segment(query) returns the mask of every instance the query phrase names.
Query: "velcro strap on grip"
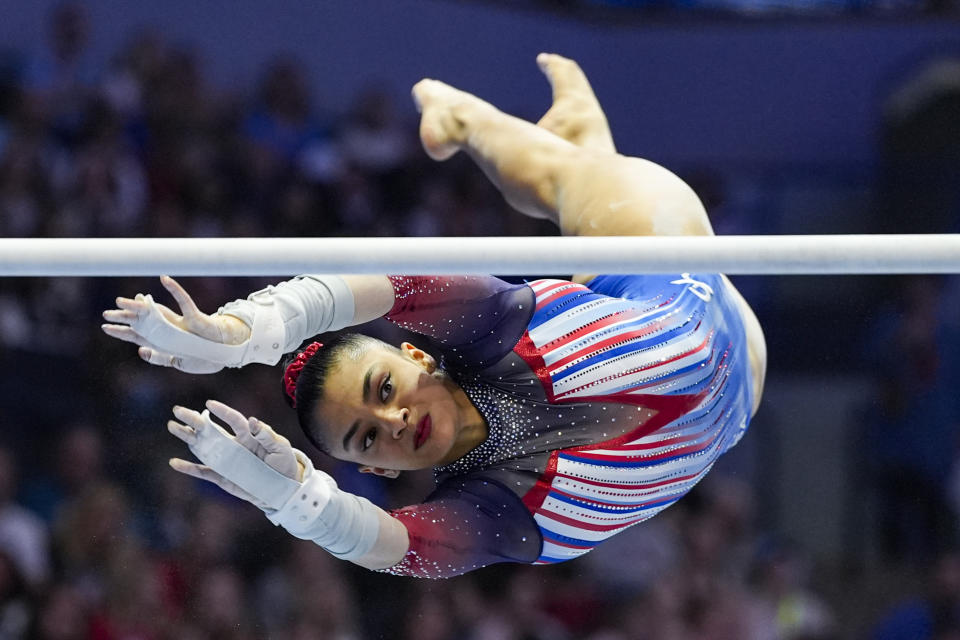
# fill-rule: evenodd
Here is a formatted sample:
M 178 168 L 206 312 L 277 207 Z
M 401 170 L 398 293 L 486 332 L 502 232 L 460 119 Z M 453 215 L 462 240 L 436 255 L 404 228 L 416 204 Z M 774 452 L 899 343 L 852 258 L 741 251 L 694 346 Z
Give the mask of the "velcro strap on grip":
M 379 509 L 365 498 L 340 490 L 332 478 L 321 471 L 311 469 L 300 487 L 279 510 L 267 516 L 273 523 L 283 527 L 294 536 L 315 542 L 336 557 L 347 560 L 354 560 L 368 554 L 375 547 L 379 533 Z
M 248 346 L 238 367 L 253 362 L 271 365 L 278 363 L 282 359 L 285 340 L 285 328 L 282 316 L 273 301 L 268 299 L 264 302 L 263 297 L 254 297 L 255 307 L 253 324 L 249 341 L 243 344 Z
M 304 539 L 312 539 L 311 532 L 319 527 L 325 529 L 332 524 L 320 520 L 321 514 L 327 506 L 333 494 L 340 491 L 332 477 L 325 473 L 311 468 L 296 492 L 290 496 L 278 510 L 267 515 L 268 519 L 276 525 L 281 526 L 295 536 Z

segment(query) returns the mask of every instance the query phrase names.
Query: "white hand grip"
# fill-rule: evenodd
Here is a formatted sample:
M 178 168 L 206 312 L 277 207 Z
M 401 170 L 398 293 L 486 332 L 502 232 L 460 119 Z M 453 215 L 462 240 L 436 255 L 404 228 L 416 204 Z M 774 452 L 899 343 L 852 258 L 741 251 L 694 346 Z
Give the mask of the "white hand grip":
M 201 415 L 207 423 L 206 428 L 197 430 L 197 442 L 189 446 L 191 451 L 200 461 L 262 502 L 270 509 L 280 509 L 300 487 L 301 483 L 278 472 L 245 447 L 212 420 L 208 410 L 204 410 Z

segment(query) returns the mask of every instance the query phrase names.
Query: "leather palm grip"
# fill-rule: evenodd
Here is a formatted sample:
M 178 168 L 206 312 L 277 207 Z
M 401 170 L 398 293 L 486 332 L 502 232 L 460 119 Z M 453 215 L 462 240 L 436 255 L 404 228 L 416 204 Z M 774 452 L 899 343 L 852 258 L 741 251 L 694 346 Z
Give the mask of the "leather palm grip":
M 197 431 L 197 443 L 188 446 L 192 453 L 203 463 L 259 500 L 270 509 L 277 509 L 284 505 L 302 484 L 278 472 L 240 443 L 212 420 L 208 410 L 204 410 L 201 415 L 207 423 L 207 428 Z
M 239 367 L 252 362 L 275 364 L 281 358 L 284 339 L 284 326 L 278 311 L 271 305 L 257 305 L 250 339 L 239 345 L 227 345 L 195 335 L 176 326 L 165 317 L 149 294 L 140 298 L 147 303 L 148 311 L 138 315 L 137 320 L 130 325 L 133 330 L 158 350 L 178 356 L 197 358 L 231 367 Z

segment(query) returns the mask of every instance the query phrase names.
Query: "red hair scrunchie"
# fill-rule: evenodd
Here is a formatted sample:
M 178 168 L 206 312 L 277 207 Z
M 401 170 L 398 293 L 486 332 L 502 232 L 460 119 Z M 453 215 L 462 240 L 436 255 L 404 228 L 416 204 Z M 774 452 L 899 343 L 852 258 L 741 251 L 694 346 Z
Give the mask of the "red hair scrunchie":
M 303 368 L 307 362 L 323 345 L 318 342 L 313 342 L 306 347 L 302 352 L 298 353 L 294 359 L 286 368 L 284 375 L 284 382 L 285 390 L 292 402 L 292 406 L 296 409 L 296 401 L 295 394 L 297 381 Z

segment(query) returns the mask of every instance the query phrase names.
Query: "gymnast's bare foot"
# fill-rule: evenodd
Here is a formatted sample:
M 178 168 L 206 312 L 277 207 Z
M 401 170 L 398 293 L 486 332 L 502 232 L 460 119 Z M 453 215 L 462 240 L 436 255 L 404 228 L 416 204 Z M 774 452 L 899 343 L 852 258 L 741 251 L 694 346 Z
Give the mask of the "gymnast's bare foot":
M 542 53 L 537 56 L 537 63 L 550 82 L 553 92 L 553 105 L 537 124 L 575 145 L 600 151 L 615 152 L 615 148 L 606 118 L 584 73 L 576 62 L 556 54 Z
M 417 107 L 421 114 L 420 135 L 423 146 L 428 155 L 435 160 L 445 160 L 449 158 L 467 143 L 471 125 L 477 117 L 486 113 L 496 113 L 496 109 L 488 103 L 468 93 L 459 90 L 437 80 L 423 79 L 414 85 L 412 92 Z

